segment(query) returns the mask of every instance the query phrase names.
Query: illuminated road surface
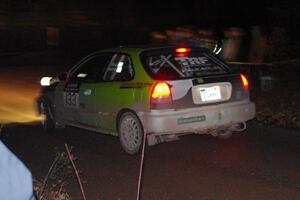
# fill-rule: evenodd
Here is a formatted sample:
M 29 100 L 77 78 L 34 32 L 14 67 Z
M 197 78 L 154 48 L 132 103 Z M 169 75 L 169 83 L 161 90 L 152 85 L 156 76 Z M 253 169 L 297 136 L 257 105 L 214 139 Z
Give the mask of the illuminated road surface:
M 1 93 L 0 104 L 0 124 L 7 123 L 18 123 L 31 122 L 40 120 L 40 117 L 37 115 L 34 100 L 37 95 L 38 91 L 37 87 L 30 86 L 24 87 L 25 83 L 19 83 L 15 86 L 16 82 L 10 83 L 5 82 L 4 84 L 1 79 L 0 88 Z
M 184 137 L 180 140 L 151 147 L 146 149 L 142 194 L 142 200 L 245 200 L 300 200 L 300 135 L 291 135 L 287 132 L 282 133 L 278 130 L 269 131 L 252 125 L 244 134 L 234 136 L 227 140 L 217 140 L 209 136 L 202 136 L 192 135 Z M 25 163 L 32 172 L 34 177 L 39 180 L 43 180 L 49 169 L 54 159 L 55 147 L 61 152 L 65 151 L 64 142 L 73 147 L 73 152 L 76 158 L 76 164 L 80 172 L 88 199 L 98 200 L 130 200 L 135 199 L 140 156 L 130 156 L 122 151 L 118 138 L 73 128 L 59 129 L 51 134 L 44 134 L 40 125 L 20 125 L 7 128 L 7 135 L 4 141 Z M 66 190 L 71 196 L 73 200 L 81 200 L 80 191 L 74 176 L 66 182 Z
M 35 100 L 39 93 L 39 89 L 40 87 L 39 82 L 41 77 L 50 74 L 50 73 L 55 74 L 54 70 L 51 70 L 51 67 L 35 66 L 37 67 L 4 67 L 0 68 L 0 124 L 17 123 L 26 123 L 38 121 L 42 119 L 41 116 L 37 116 L 37 111 L 35 103 Z

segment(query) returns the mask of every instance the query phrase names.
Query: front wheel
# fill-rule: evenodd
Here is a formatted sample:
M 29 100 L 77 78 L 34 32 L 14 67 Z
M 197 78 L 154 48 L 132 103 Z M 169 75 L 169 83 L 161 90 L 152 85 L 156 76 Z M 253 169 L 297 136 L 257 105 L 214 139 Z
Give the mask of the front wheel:
M 46 101 L 41 101 L 39 105 L 39 109 L 42 116 L 43 114 L 44 119 L 42 121 L 42 126 L 45 132 L 51 132 L 55 127 L 55 123 L 51 115 L 50 105 L 49 107 L 49 105 L 44 102 Z
M 118 131 L 120 142 L 122 146 L 125 151 L 126 152 L 131 155 L 138 153 L 140 151 L 143 139 L 143 134 L 144 132 L 140 121 L 136 115 L 134 113 L 130 112 L 126 112 L 121 115 L 121 116 L 119 120 L 118 127 Z

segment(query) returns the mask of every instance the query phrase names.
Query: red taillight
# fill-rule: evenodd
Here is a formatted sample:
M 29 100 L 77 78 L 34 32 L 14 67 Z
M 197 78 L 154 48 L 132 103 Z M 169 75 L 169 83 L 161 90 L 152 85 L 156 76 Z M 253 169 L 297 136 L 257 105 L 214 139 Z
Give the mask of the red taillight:
M 180 53 L 176 54 L 176 57 L 185 57 L 189 54 L 185 53 Z
M 153 88 L 151 92 L 151 99 L 150 101 L 151 105 L 151 109 L 164 109 L 171 108 L 172 106 L 172 99 L 171 86 L 166 82 L 157 82 L 153 87 Z
M 157 82 L 154 87 L 152 91 L 151 97 L 154 98 L 158 98 L 169 97 L 171 94 L 170 86 L 165 82 Z
M 243 88 L 248 89 L 249 87 L 249 83 L 246 77 L 242 74 L 240 74 L 240 75 L 242 82 Z
M 176 48 L 175 52 L 176 51 L 178 53 L 185 53 L 190 52 L 191 49 L 189 48 Z

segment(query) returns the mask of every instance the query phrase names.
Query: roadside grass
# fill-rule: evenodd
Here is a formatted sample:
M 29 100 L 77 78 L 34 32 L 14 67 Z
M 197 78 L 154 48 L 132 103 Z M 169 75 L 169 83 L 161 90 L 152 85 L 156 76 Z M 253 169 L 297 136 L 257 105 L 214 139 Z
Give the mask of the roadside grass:
M 294 59 L 296 60 L 283 61 L 274 63 L 270 66 L 258 66 L 252 70 L 257 72 L 253 74 L 252 78 L 254 81 L 254 86 L 251 92 L 251 99 L 255 102 L 256 106 L 256 115 L 255 122 L 265 126 L 270 126 L 286 128 L 300 129 L 300 97 L 299 93 L 300 83 L 300 67 L 299 69 L 300 59 Z M 262 77 L 258 77 L 259 73 L 262 76 L 272 78 L 268 80 L 262 81 Z M 268 89 L 262 89 L 266 87 Z
M 276 126 L 286 128 L 293 128 L 300 129 L 300 94 L 299 96 L 297 85 L 287 87 L 289 86 L 278 86 L 269 91 L 258 91 L 252 93 L 252 98 L 255 103 L 256 107 L 256 116 L 255 121 L 260 124 L 266 126 Z
M 54 151 L 55 153 L 55 157 L 46 175 L 43 180 L 34 179 L 33 182 L 34 186 L 34 190 L 36 193 L 37 199 L 42 200 L 71 200 L 71 198 L 67 191 L 66 191 L 65 187 L 69 178 L 72 176 L 72 167 L 69 159 L 67 154 L 65 152 L 61 152 L 57 150 L 57 148 L 56 147 Z M 73 160 L 76 160 L 73 155 Z

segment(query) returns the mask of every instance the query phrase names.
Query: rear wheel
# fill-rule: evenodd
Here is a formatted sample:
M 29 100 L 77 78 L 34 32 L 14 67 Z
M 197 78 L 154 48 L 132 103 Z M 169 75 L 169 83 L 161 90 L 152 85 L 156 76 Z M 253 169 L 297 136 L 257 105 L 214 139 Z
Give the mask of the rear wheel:
M 143 129 L 141 124 L 138 118 L 134 113 L 130 112 L 126 112 L 121 115 L 121 116 L 119 120 L 118 127 L 118 131 L 120 142 L 123 148 L 128 154 L 132 155 L 137 153 L 140 151 L 142 142 L 143 140 Z
M 50 106 L 43 100 L 42 100 L 39 105 L 40 112 L 44 117 L 44 119 L 42 121 L 42 126 L 45 132 L 51 132 L 55 127 L 55 123 L 51 115 L 51 113 Z

